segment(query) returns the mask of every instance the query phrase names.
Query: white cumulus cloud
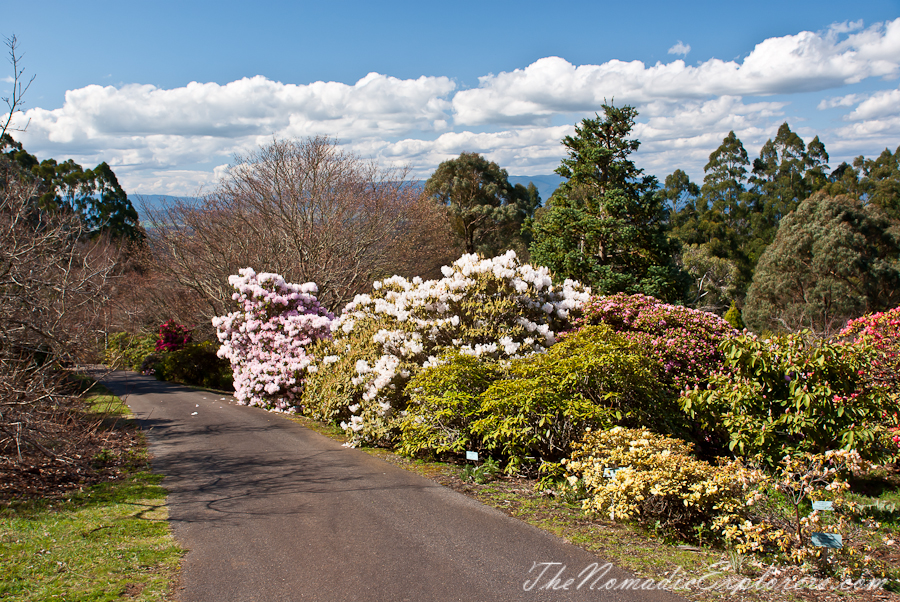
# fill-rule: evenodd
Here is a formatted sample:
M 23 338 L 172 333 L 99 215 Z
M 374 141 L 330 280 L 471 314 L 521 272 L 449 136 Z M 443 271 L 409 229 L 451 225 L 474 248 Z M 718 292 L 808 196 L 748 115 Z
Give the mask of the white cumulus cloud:
M 452 100 L 457 123 L 475 125 L 496 122 L 524 124 L 541 122 L 558 113 L 595 110 L 603 101 L 615 98 L 617 103 L 643 104 L 658 99 L 702 98 L 720 95 L 768 95 L 818 91 L 858 82 L 868 77 L 895 77 L 900 75 L 900 19 L 848 34 L 853 28 L 844 24 L 819 33 L 807 32 L 764 40 L 741 62 L 711 59 L 696 66 L 688 66 L 681 60 L 648 66 L 642 62 L 613 60 L 597 65 L 576 66 L 559 57 L 543 58 L 522 69 L 482 77 L 477 88 L 458 92 Z
M 93 85 L 67 92 L 64 105 L 54 110 L 35 108 L 18 117 L 17 122 L 31 121 L 22 139 L 32 150 L 50 146 L 89 156 L 94 151 L 112 151 L 122 164 L 147 163 L 176 165 L 202 159 L 210 154 L 239 151 L 255 144 L 258 137 L 324 135 L 354 138 L 403 134 L 417 130 L 433 131 L 439 123 L 447 121 L 450 105 L 447 97 L 456 85 L 447 77 L 423 77 L 413 80 L 401 80 L 373 72 L 353 85 L 334 82 L 317 82 L 306 85 L 283 84 L 258 76 L 224 84 L 192 82 L 186 86 L 167 90 L 148 85 L 105 86 Z
M 829 109 L 839 107 L 850 107 L 862 101 L 866 96 L 859 94 L 849 94 L 842 96 L 826 98 L 820 101 L 817 107 L 820 110 Z
M 869 120 L 887 117 L 893 117 L 900 116 L 900 89 L 883 91 L 878 92 L 859 103 L 855 110 L 847 115 L 847 119 L 853 121 Z
M 688 43 L 688 45 L 684 44 L 680 39 L 678 42 L 670 48 L 668 50 L 668 54 L 679 55 L 686 57 L 690 53 L 691 47 Z
M 633 134 L 642 142 L 637 161 L 646 171 L 662 177 L 680 167 L 697 179 L 710 154 L 733 129 L 752 156 L 784 120 L 807 140 L 819 133 L 833 158 L 896 146 L 900 131 L 900 93 L 895 82 L 870 84 L 900 76 L 900 21 L 863 26 L 862 22 L 838 23 L 825 30 L 764 39 L 741 60 L 710 59 L 690 66 L 681 58 L 649 66 L 639 61 L 610 60 L 596 64 L 575 65 L 560 57 L 544 57 L 522 68 L 481 77 L 476 88 L 460 90 L 449 76 L 400 79 L 374 72 L 354 83 L 322 82 L 299 84 L 277 82 L 258 75 L 223 84 L 194 82 L 171 90 L 139 84 L 115 86 L 92 85 L 68 91 L 60 108 L 34 108 L 16 115 L 14 126 L 30 122 L 26 132 L 17 134 L 28 150 L 42 157 L 71 158 L 89 167 L 107 160 L 130 192 L 189 194 L 216 181 L 235 153 L 244 154 L 276 137 L 332 136 L 352 151 L 387 165 L 411 165 L 415 177 L 427 177 L 439 163 L 464 151 L 480 152 L 514 174 L 549 174 L 565 153 L 560 141 L 582 117 L 593 116 L 603 102 L 635 105 L 640 113 Z M 791 102 L 799 94 L 822 110 L 830 109 L 828 130 L 816 131 L 803 122 L 810 116 L 797 111 Z M 691 47 L 679 40 L 668 53 L 686 57 Z

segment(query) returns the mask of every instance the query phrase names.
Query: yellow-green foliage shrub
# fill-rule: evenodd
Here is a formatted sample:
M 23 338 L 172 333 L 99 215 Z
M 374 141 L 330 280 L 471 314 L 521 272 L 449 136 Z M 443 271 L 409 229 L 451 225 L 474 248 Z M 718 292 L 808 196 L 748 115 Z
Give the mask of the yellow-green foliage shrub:
M 423 370 L 413 377 L 406 389 L 410 397 L 402 423 L 400 449 L 406 453 L 481 450 L 503 460 L 507 471 L 527 470 L 547 462 L 557 462 L 568 455 L 573 443 L 581 438 L 586 428 L 619 424 L 636 425 L 653 424 L 662 429 L 678 428 L 680 416 L 677 406 L 658 381 L 659 365 L 645 355 L 639 344 L 629 341 L 606 325 L 588 326 L 568 335 L 545 352 L 507 361 L 473 357 L 458 353 L 443 357 L 439 363 Z
M 662 430 L 677 428 L 680 417 L 677 407 L 659 383 L 657 364 L 644 354 L 640 346 L 629 341 L 605 325 L 585 327 L 567 336 L 546 352 L 511 361 L 506 378 L 495 381 L 482 395 L 478 419 L 472 422 L 472 431 L 487 449 L 500 454 L 507 462 L 507 470 L 511 472 L 530 459 L 534 462 L 557 462 L 569 454 L 572 444 L 580 439 L 587 428 L 623 424 L 632 426 L 653 424 Z
M 104 363 L 112 368 L 138 371 L 146 357 L 155 354 L 156 348 L 157 334 L 136 334 L 124 332 L 109 334 L 104 355 Z
M 584 509 L 621 521 L 634 521 L 649 527 L 655 527 L 688 539 L 696 538 L 695 526 L 713 527 L 719 517 L 742 516 L 758 494 L 755 485 L 764 478 L 761 472 L 748 469 L 739 464 L 713 465 L 695 458 L 692 454 L 692 445 L 682 440 L 656 434 L 648 430 L 616 427 L 610 430 L 590 432 L 577 444 L 571 458 L 565 463 L 570 481 L 574 483 L 581 478 L 589 496 L 584 502 Z M 610 476 L 607 469 L 618 469 Z
M 410 402 L 400 424 L 401 434 L 398 450 L 405 455 L 415 455 L 422 452 L 441 453 L 484 449 L 471 432 L 471 422 L 478 418 L 482 395 L 495 381 L 503 376 L 503 369 L 496 361 L 458 353 L 444 357 L 444 362 L 421 371 L 411 379 L 407 387 Z

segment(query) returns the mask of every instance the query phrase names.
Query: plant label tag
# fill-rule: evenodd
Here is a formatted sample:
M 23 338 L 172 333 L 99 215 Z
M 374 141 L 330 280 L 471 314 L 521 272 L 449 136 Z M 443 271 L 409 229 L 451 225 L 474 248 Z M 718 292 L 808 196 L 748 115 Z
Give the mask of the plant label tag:
M 472 451 L 466 451 L 466 460 L 477 461 L 479 460 L 479 457 L 478 452 Z
M 822 533 L 812 533 L 811 537 L 811 541 L 814 546 L 830 548 L 842 548 L 842 534 Z
M 833 511 L 833 503 L 830 501 L 814 501 L 812 504 L 813 510 L 826 511 Z

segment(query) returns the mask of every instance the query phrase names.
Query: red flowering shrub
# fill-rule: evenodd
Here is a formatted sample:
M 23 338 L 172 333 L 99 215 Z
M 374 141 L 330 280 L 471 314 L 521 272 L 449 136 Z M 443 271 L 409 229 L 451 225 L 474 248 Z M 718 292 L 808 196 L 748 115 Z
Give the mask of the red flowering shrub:
M 722 368 L 724 357 L 718 346 L 724 341 L 739 334 L 732 326 L 715 314 L 667 304 L 649 296 L 620 294 L 593 297 L 583 308 L 583 317 L 576 321 L 576 327 L 597 324 L 607 324 L 630 340 L 640 343 L 663 368 L 662 383 L 682 390 L 707 383 L 711 374 Z
M 182 350 L 191 340 L 190 329 L 177 323 L 173 320 L 169 320 L 159 326 L 159 336 L 155 346 L 156 351 L 166 351 L 168 352 Z

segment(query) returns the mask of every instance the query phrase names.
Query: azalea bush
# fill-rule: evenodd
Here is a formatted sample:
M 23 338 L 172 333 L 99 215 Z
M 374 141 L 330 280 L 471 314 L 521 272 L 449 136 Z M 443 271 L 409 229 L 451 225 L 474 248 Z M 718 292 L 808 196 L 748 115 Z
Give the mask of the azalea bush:
M 883 417 L 886 425 L 892 432 L 892 441 L 900 447 L 900 392 L 900 307 L 888 311 L 871 314 L 850 321 L 839 334 L 838 338 L 848 338 L 857 344 L 865 346 L 872 351 L 871 360 L 861 368 L 870 386 L 882 386 L 890 397 L 890 402 L 883 407 Z
M 279 275 L 267 273 L 257 274 L 252 268 L 244 268 L 228 279 L 235 292 L 232 297 L 239 308 L 225 316 L 212 319 L 221 345 L 217 355 L 230 361 L 232 367 L 235 396 L 239 403 L 283 411 L 295 411 L 307 372 L 316 370 L 313 359 L 306 351 L 307 346 L 317 340 L 330 337 L 333 315 L 320 304 L 315 296 L 317 288 L 313 282 L 300 285 L 288 283 Z
M 854 450 L 830 450 L 815 455 L 807 452 L 783 456 L 769 471 L 735 459 L 714 464 L 696 458 L 690 443 L 642 429 L 615 428 L 588 432 L 564 464 L 570 484 L 584 492 L 583 509 L 615 521 L 635 523 L 681 540 L 716 542 L 738 555 L 753 554 L 767 563 L 792 564 L 807 572 L 821 572 L 846 578 L 882 576 L 889 567 L 873 557 L 868 527 L 858 504 L 849 495 L 848 478 L 864 474 L 871 466 Z M 830 562 L 824 564 L 822 550 L 811 543 L 811 533 L 841 534 L 844 547 L 830 552 Z M 833 509 L 826 511 L 813 509 L 813 501 L 830 501 Z
M 317 345 L 314 352 L 321 359 L 302 400 L 303 410 L 312 416 L 339 420 L 354 442 L 378 443 L 391 441 L 399 431 L 397 421 L 407 402 L 406 384 L 421 368 L 439 364 L 444 354 L 453 352 L 480 357 L 508 359 L 544 351 L 556 342 L 558 332 L 567 329 L 590 294 L 576 282 L 554 284 L 547 269 L 520 263 L 513 251 L 489 260 L 473 255 L 466 255 L 442 270 L 444 277 L 439 280 L 406 279 L 398 276 L 375 282 L 371 293 L 355 296 L 332 326 L 334 340 Z
M 582 504 L 585 509 L 617 521 L 636 522 L 688 540 L 697 540 L 698 528 L 713 531 L 712 535 L 722 537 L 715 530 L 719 523 L 730 523 L 747 515 L 747 511 L 761 496 L 757 485 L 765 479 L 764 473 L 735 462 L 716 465 L 694 458 L 692 445 L 682 440 L 657 434 L 645 429 L 616 428 L 588 432 L 576 446 L 571 458 L 564 463 L 571 483 L 582 482 L 588 496 Z
M 657 378 L 658 366 L 645 356 L 641 348 L 604 325 L 586 327 L 568 336 L 545 352 L 502 362 L 489 358 L 476 358 L 457 353 L 439 364 L 420 371 L 408 384 L 409 403 L 401 421 L 401 450 L 407 453 L 476 450 L 502 458 L 507 472 L 532 472 L 535 467 L 559 461 L 568 455 L 574 442 L 581 438 L 586 429 L 619 424 L 654 424 L 674 427 L 681 417 L 677 405 L 664 394 Z
M 730 516 L 721 516 L 715 523 L 725 540 L 725 544 L 739 554 L 753 554 L 778 563 L 797 565 L 803 572 L 825 574 L 847 579 L 883 577 L 895 569 L 874 555 L 872 531 L 878 529 L 878 524 L 866 519 L 864 511 L 850 494 L 849 478 L 863 476 L 872 466 L 854 450 L 829 450 L 818 454 L 806 453 L 785 456 L 755 487 L 759 493 L 752 506 Z M 812 542 L 812 533 L 836 534 L 842 536 L 842 546 L 826 553 Z M 816 510 L 812 504 L 817 501 L 831 502 L 830 510 Z
M 865 376 L 872 354 L 863 346 L 839 342 L 814 341 L 800 333 L 762 340 L 750 334 L 724 341 L 722 347 L 725 357 L 724 367 L 710 377 L 708 386 L 686 390 L 679 401 L 684 411 L 706 428 L 724 438 L 733 452 L 745 456 L 759 455 L 772 467 L 785 455 L 795 455 L 802 452 L 821 453 L 834 447 L 857 450 L 868 460 L 884 460 L 891 456 L 883 420 L 883 408 L 890 402 L 884 387 L 870 385 Z
M 724 357 L 720 348 L 721 343 L 737 335 L 738 331 L 717 315 L 680 306 L 671 305 L 649 296 L 620 294 L 603 297 L 594 297 L 583 307 L 583 316 L 576 322 L 576 326 L 595 324 L 607 324 L 628 339 L 639 343 L 647 348 L 648 352 L 663 368 L 663 380 L 677 390 L 705 384 L 713 373 L 717 372 L 723 365 Z
M 158 332 L 159 333 L 155 348 L 156 352 L 168 352 L 177 351 L 185 347 L 191 340 L 191 330 L 171 319 L 160 325 Z

